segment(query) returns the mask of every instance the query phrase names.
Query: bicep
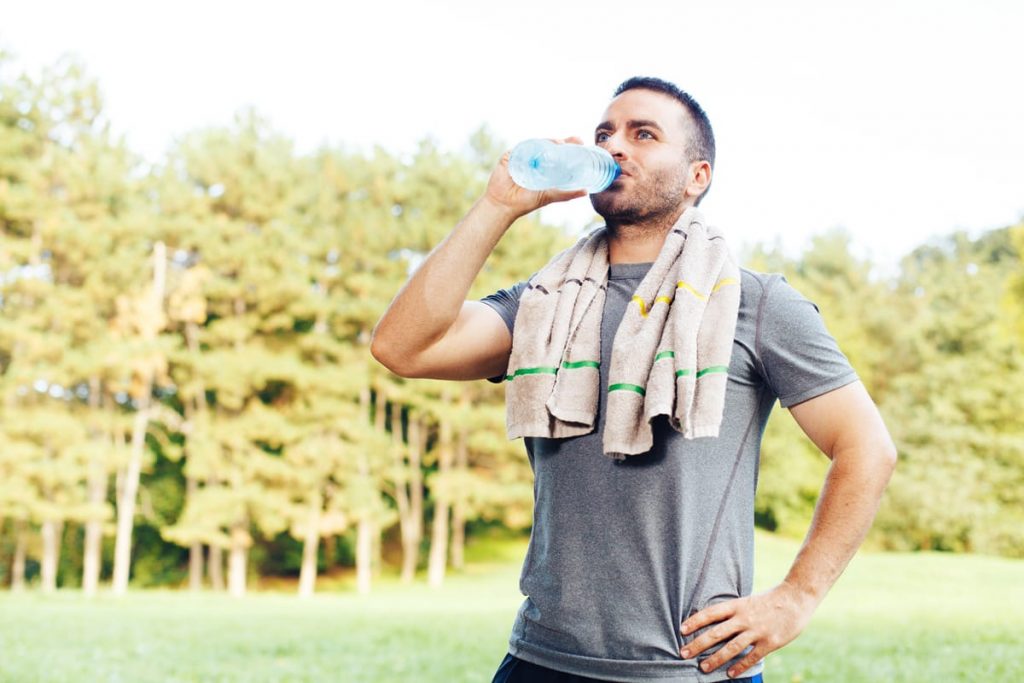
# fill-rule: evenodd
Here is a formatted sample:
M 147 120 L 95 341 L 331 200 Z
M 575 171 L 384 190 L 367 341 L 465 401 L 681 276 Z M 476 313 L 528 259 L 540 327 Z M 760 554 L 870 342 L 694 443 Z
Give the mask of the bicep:
M 419 354 L 413 363 L 407 376 L 422 378 L 453 380 L 470 380 L 490 378 L 505 372 L 511 352 L 512 336 L 504 320 L 493 308 L 479 301 L 465 301 L 456 320 L 443 337 Z
M 888 454 L 895 458 L 895 447 L 879 412 L 863 384 L 858 380 L 789 407 L 790 412 L 805 434 L 831 459 L 837 454 L 852 449 L 862 449 L 875 453 Z

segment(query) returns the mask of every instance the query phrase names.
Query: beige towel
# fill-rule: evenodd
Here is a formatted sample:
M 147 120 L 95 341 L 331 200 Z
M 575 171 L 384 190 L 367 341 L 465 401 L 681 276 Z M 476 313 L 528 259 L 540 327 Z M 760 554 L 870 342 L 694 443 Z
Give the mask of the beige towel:
M 659 256 L 639 286 L 620 323 L 612 347 L 603 451 L 613 458 L 648 452 L 653 444 L 652 419 L 664 414 L 685 439 L 719 435 L 740 295 L 740 273 L 720 231 L 708 227 L 700 210 L 688 207 L 667 236 Z M 564 438 L 593 432 L 599 403 L 600 334 L 609 266 L 606 227 L 598 228 L 555 257 L 532 278 L 521 298 L 515 323 L 506 386 L 508 439 L 524 436 Z

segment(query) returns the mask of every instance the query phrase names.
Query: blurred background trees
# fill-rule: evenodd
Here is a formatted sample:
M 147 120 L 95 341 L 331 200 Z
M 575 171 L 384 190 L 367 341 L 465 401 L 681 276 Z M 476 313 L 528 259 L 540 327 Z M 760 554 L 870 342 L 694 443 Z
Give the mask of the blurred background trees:
M 367 351 L 372 328 L 406 278 L 476 200 L 504 145 L 481 127 L 460 154 L 443 152 L 427 137 L 411 158 L 326 147 L 304 155 L 254 111 L 241 111 L 229 126 L 185 133 L 159 166 L 147 166 L 110 133 L 98 86 L 71 60 L 35 76 L 16 73 L 0 54 L 0 583 L 17 590 L 33 581 L 43 590 L 75 585 L 92 594 L 108 576 L 114 590 L 159 585 L 210 587 L 242 596 L 253 581 L 294 576 L 300 595 L 312 594 L 318 574 L 353 571 L 357 590 L 368 591 L 382 570 L 437 585 L 463 562 L 463 547 L 475 533 L 525 533 L 531 524 L 532 478 L 521 442 L 506 440 L 503 388 L 483 381 L 459 384 L 397 378 L 376 363 Z M 783 272 L 794 287 L 813 301 L 878 404 L 899 448 L 901 460 L 868 541 L 877 549 L 933 549 L 1024 556 L 1024 224 L 971 237 L 961 233 L 933 240 L 904 257 L 897 275 L 877 277 L 873 264 L 853 254 L 849 234 L 823 232 L 796 258 L 761 245 L 740 259 L 750 269 Z M 758 525 L 784 535 L 804 535 L 828 463 L 783 410 L 777 409 L 765 437 L 756 510 Z M 529 276 L 574 238 L 531 215 L 500 243 L 469 293 L 475 299 Z

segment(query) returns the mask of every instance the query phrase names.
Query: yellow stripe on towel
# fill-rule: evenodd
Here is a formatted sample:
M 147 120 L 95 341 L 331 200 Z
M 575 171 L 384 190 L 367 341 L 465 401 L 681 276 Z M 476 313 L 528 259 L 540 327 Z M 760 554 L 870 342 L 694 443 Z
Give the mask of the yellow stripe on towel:
M 677 289 L 684 289 L 689 291 L 700 299 L 704 300 L 708 297 L 696 290 L 693 286 L 686 282 L 681 280 L 677 282 Z
M 684 281 L 677 282 L 677 289 L 686 289 L 702 300 L 706 300 L 709 296 L 700 293 L 692 286 Z M 647 318 L 648 314 L 646 303 L 640 296 L 633 296 L 632 300 L 638 304 L 641 316 Z M 717 291 L 722 287 L 734 284 L 739 284 L 738 280 L 731 278 L 725 278 L 717 283 L 713 288 L 711 294 Z M 667 296 L 660 296 L 655 299 L 655 303 L 662 301 L 668 305 L 672 305 L 672 298 Z
M 716 292 L 721 288 L 728 285 L 739 284 L 738 280 L 731 278 L 725 278 L 717 283 L 713 288 L 712 293 Z
M 706 300 L 708 296 L 701 293 L 688 283 L 684 281 L 679 281 L 677 284 L 677 289 L 684 289 L 690 292 L 702 300 Z M 725 278 L 717 283 L 713 288 L 711 293 L 713 293 L 725 286 L 735 284 L 739 284 L 738 280 L 731 278 Z
M 633 296 L 633 301 L 637 302 L 642 317 L 647 317 L 648 313 L 645 302 L 640 296 Z M 655 303 L 661 301 L 670 306 L 673 300 L 667 296 L 660 296 L 655 299 Z

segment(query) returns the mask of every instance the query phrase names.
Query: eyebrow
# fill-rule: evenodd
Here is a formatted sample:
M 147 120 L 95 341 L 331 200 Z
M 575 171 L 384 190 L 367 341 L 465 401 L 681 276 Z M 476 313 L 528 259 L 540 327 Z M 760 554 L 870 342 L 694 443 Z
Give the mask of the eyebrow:
M 626 128 L 633 129 L 647 127 L 655 129 L 660 132 L 664 132 L 660 125 L 652 120 L 630 120 L 626 122 Z M 609 121 L 604 121 L 596 127 L 595 132 L 602 130 L 610 130 L 614 129 L 614 125 Z

